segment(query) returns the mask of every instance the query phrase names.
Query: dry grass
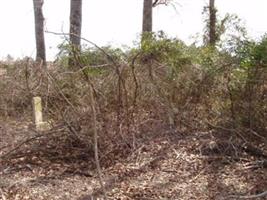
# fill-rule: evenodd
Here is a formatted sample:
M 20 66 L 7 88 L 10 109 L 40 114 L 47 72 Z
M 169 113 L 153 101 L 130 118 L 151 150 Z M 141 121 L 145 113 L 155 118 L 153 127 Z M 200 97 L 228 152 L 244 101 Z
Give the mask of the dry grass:
M 266 173 L 256 161 L 266 159 L 267 108 L 266 99 L 266 69 L 260 69 L 250 73 L 255 75 L 249 79 L 237 80 L 234 64 L 223 57 L 217 58 L 213 63 L 214 68 L 210 69 L 192 60 L 184 62 L 178 69 L 172 68 L 165 62 L 157 60 L 153 55 L 138 54 L 133 59 L 116 61 L 107 59 L 99 66 L 90 66 L 82 65 L 76 69 L 70 69 L 59 63 L 52 63 L 45 68 L 28 59 L 16 62 L 4 67 L 7 71 L 6 76 L 1 75 L 0 88 L 0 103 L 1 117 L 10 129 L 2 132 L 6 142 L 0 145 L 2 170 L 7 170 L 7 178 L 13 183 L 3 187 L 6 198 L 28 199 L 73 199 L 80 195 L 89 193 L 95 196 L 102 196 L 95 176 L 94 141 L 94 129 L 97 129 L 99 145 L 99 155 L 101 167 L 104 168 L 105 185 L 109 199 L 218 199 L 232 193 L 255 193 L 256 183 L 266 184 Z M 45 118 L 52 123 L 52 130 L 39 133 L 31 129 L 28 122 L 31 118 L 31 100 L 32 96 L 42 96 Z M 19 131 L 23 136 L 12 142 L 10 135 Z M 25 128 L 15 130 L 17 126 L 8 123 L 13 119 Z M 252 172 L 246 164 L 256 164 L 257 170 Z M 12 173 L 16 175 L 18 183 L 11 178 Z M 51 189 L 54 183 L 58 191 Z M 12 149 L 11 153 L 2 157 Z M 92 114 L 95 109 L 95 118 Z M 76 184 L 80 185 L 74 190 Z M 84 177 L 80 181 L 79 176 Z

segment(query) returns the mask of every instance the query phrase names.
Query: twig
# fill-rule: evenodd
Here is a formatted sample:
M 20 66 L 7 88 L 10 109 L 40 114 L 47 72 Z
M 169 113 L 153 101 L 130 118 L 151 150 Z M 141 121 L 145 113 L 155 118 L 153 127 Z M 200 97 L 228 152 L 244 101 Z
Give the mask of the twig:
M 263 197 L 267 195 L 267 190 L 263 192 L 255 195 L 248 195 L 244 196 L 236 195 L 231 195 L 227 197 L 227 199 L 230 198 L 244 199 L 248 199 L 259 198 Z
M 159 5 L 165 5 L 165 6 L 168 4 L 168 0 L 156 0 L 152 3 L 152 7 L 155 7 Z
M 90 66 L 85 66 L 76 71 L 72 72 L 73 71 L 64 72 L 61 74 L 74 74 L 82 72 L 87 69 L 97 69 L 107 67 L 111 65 L 108 64 L 104 64 L 100 65 L 96 65 Z
M 104 199 L 107 200 L 106 192 L 103 181 L 102 177 L 102 173 L 99 159 L 98 150 L 98 141 L 97 124 L 97 117 L 95 105 L 94 90 L 92 86 L 90 84 L 90 96 L 91 106 L 93 118 L 93 122 L 94 140 L 94 146 L 95 160 L 98 173 L 99 180 L 101 187 L 102 190 L 104 195 Z
M 0 190 L 2 200 L 7 200 L 6 196 L 5 196 L 3 191 L 1 187 Z
M 6 145 L 2 147 L 1 146 L 0 151 L 1 151 L 9 146 L 10 145 Z
M 25 144 L 26 144 L 39 138 L 45 136 L 53 134 L 58 133 L 58 130 L 54 130 L 56 131 L 50 131 L 46 134 L 39 134 L 27 139 L 24 141 L 23 141 L 11 150 L 4 154 L 0 156 L 0 159 L 4 159 L 12 153 L 18 149 Z
M 19 144 L 14 148 L 8 152 L 1 156 L 0 155 L 0 159 L 4 159 L 5 158 L 18 149 L 25 144 L 37 139 L 40 137 L 44 136 L 44 134 L 40 134 L 42 135 L 37 135 L 28 139 L 27 139 Z
M 114 59 L 102 48 L 93 42 L 88 40 L 85 38 L 81 37 L 78 35 L 71 33 L 59 33 L 51 31 L 46 31 L 44 32 L 48 33 L 61 36 L 74 36 L 78 37 L 82 40 L 94 46 L 102 52 L 117 68 L 118 66 L 118 65 Z
M 262 136 L 258 133 L 255 131 L 251 129 L 248 130 L 254 135 L 262 139 L 263 139 L 263 141 L 267 142 L 267 138 L 266 138 Z
M 243 134 L 240 134 L 238 130 L 224 127 L 215 125 L 207 121 L 206 120 L 206 124 L 212 128 L 217 129 L 218 129 L 232 133 L 236 133 L 239 137 L 240 135 L 240 138 L 242 138 L 244 142 L 248 143 L 248 141 L 244 138 L 245 137 L 241 135 Z
M 56 81 L 56 79 L 47 71 L 46 70 L 47 76 L 56 84 L 54 84 L 56 89 L 57 89 L 58 94 L 63 97 L 67 104 L 70 105 L 74 112 L 77 114 L 78 112 L 75 108 L 74 106 L 68 99 L 64 94 L 60 88 L 60 87 Z
M 125 92 L 125 104 L 127 116 L 126 120 L 128 121 L 129 116 L 128 107 L 128 103 L 127 92 L 124 80 L 121 74 L 120 68 L 120 64 L 119 64 L 113 59 L 111 55 L 110 55 L 102 48 L 93 42 L 83 37 L 80 37 L 79 35 L 71 33 L 59 33 L 50 31 L 46 31 L 44 32 L 48 33 L 61 36 L 73 36 L 77 37 L 86 42 L 92 45 L 98 49 L 106 56 L 108 60 L 112 62 L 112 63 L 115 67 L 116 74 L 118 75 L 118 112 L 117 116 L 118 126 L 117 124 L 118 129 L 117 132 L 118 132 L 121 119 L 121 115 L 122 99 L 122 88 Z M 129 124 L 127 121 L 128 131 L 129 129 Z
M 254 169 L 263 168 L 267 168 L 267 160 L 260 160 L 262 161 L 257 161 L 249 163 L 243 168 L 245 169 Z

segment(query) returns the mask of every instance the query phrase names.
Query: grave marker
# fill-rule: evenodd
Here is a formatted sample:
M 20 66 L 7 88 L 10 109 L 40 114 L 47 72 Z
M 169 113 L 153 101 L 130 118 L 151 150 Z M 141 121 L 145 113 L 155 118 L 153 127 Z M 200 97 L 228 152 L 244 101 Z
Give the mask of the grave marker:
M 48 123 L 47 122 L 43 122 L 42 107 L 42 102 L 41 97 L 33 97 L 33 109 L 34 123 L 36 130 L 41 131 L 46 130 L 50 128 Z

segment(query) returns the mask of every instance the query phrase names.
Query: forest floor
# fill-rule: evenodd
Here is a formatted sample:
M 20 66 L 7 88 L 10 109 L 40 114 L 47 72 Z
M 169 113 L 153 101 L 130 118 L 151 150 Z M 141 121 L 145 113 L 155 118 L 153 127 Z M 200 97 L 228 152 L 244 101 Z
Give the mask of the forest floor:
M 180 200 L 239 199 L 235 197 L 232 198 L 228 195 L 250 195 L 264 192 L 267 188 L 267 169 L 260 165 L 262 159 L 241 151 L 227 140 L 223 141 L 223 136 L 219 141 L 214 131 L 189 133 L 185 134 L 173 133 L 163 129 L 158 129 L 158 134 L 150 134 L 139 140 L 138 147 L 123 158 L 119 158 L 112 165 L 102 166 L 102 173 L 105 191 L 108 199 L 127 200 L 135 199 L 146 200 L 175 199 Z M 53 161 L 43 158 L 34 157 L 30 160 L 20 154 L 7 160 L 0 160 L 0 200 L 24 200 L 28 199 L 37 200 L 76 200 L 103 199 L 103 196 L 96 170 L 90 170 L 85 161 L 75 162 Z M 18 145 L 33 133 L 29 131 L 27 122 L 16 120 L 0 121 L 0 156 L 2 156 Z M 266 196 L 255 199 L 267 199 Z M 223 151 L 219 148 L 223 146 Z

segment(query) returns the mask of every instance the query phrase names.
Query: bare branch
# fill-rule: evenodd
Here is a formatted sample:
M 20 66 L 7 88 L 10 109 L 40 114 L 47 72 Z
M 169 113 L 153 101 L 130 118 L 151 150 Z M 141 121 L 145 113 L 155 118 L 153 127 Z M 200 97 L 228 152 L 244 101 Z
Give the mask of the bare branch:
M 246 199 L 261 198 L 267 195 L 267 191 L 264 191 L 264 192 L 254 195 L 241 196 L 237 195 L 231 195 L 226 198 L 229 198 Z
M 168 5 L 168 4 L 170 0 L 155 0 L 152 5 L 154 7 L 158 6 L 159 5 Z

